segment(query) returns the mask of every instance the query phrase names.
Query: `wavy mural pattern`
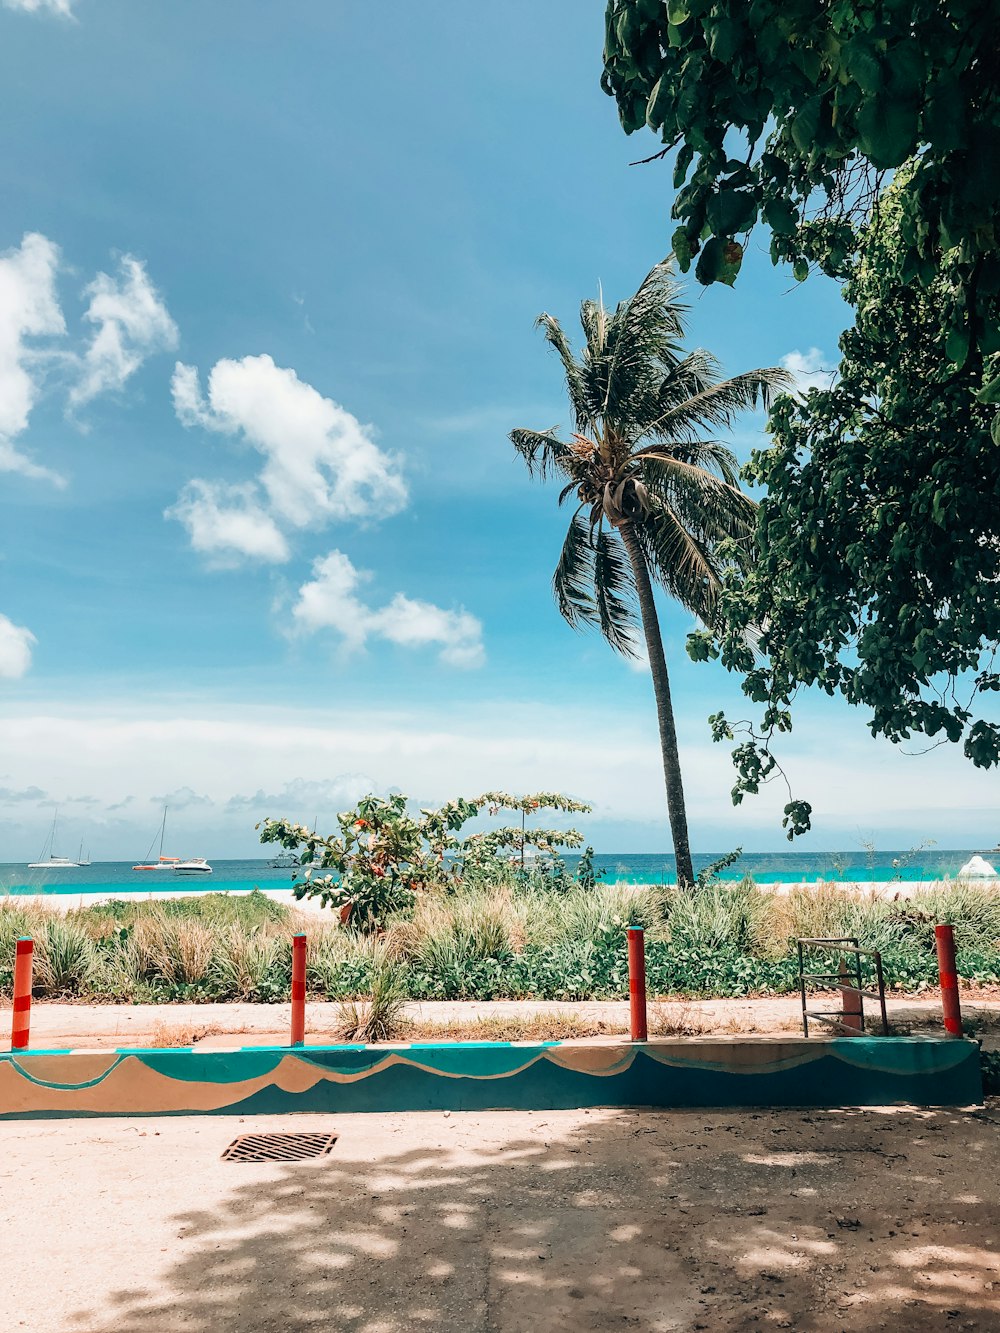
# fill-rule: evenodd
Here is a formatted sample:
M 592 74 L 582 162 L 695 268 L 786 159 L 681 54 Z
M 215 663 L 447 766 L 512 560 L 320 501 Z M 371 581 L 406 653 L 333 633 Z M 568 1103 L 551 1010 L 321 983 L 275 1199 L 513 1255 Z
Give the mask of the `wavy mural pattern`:
M 391 1046 L 249 1047 L 226 1050 L 171 1049 L 0 1054 L 0 1119 L 76 1116 L 416 1110 L 551 1109 L 617 1105 L 647 1105 L 667 1107 L 740 1105 L 817 1106 L 890 1104 L 967 1105 L 982 1101 L 977 1046 L 972 1041 L 911 1037 L 903 1038 L 675 1039 L 649 1042 L 453 1043 Z

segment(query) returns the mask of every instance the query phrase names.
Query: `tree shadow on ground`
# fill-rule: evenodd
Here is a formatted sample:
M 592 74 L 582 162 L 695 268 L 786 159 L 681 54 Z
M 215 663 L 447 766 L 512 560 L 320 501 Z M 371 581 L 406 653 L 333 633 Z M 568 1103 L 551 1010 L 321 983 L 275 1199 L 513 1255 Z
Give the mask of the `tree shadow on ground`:
M 1000 1155 L 998 1125 L 988 1112 L 808 1111 L 540 1113 L 507 1118 L 504 1113 L 284 1118 L 282 1130 L 324 1128 L 341 1136 L 333 1155 L 315 1162 L 279 1167 L 204 1163 L 204 1172 L 229 1171 L 221 1204 L 177 1216 L 178 1248 L 147 1287 L 115 1292 L 101 1315 L 79 1313 L 68 1326 L 89 1333 L 288 1333 L 323 1329 L 370 1333 L 423 1329 L 441 1333 L 546 1333 L 550 1330 L 791 1330 L 833 1333 L 866 1330 L 994 1329 L 1000 1326 L 1000 1230 L 994 1197 Z M 378 1119 L 380 1147 L 372 1149 L 365 1122 Z

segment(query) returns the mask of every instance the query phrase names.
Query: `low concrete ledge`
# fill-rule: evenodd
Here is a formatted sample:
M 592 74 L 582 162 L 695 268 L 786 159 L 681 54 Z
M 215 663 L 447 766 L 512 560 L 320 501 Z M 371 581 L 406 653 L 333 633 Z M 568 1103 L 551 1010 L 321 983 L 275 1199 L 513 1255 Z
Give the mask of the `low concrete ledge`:
M 876 1105 L 965 1106 L 982 1102 L 978 1049 L 974 1041 L 928 1037 L 842 1038 L 697 1037 L 652 1040 L 643 1044 L 607 1040 L 540 1043 L 460 1042 L 366 1046 L 249 1047 L 209 1051 L 175 1048 L 0 1053 L 0 1119 L 184 1114 L 529 1109 L 541 1110 L 617 1106 L 696 1107 L 820 1107 Z

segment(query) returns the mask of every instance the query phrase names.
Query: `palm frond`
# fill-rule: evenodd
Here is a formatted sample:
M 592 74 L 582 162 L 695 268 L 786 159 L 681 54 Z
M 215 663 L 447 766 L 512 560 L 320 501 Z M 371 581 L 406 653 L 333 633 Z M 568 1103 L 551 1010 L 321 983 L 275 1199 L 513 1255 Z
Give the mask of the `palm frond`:
M 776 368 L 765 368 L 744 373 L 707 386 L 689 397 L 667 403 L 658 419 L 648 425 L 649 432 L 664 437 L 675 437 L 707 429 L 730 428 L 739 413 L 760 407 L 766 410 L 775 394 L 789 387 L 793 381 L 786 371 Z
M 562 364 L 575 427 L 579 429 L 589 422 L 585 402 L 585 387 L 581 367 L 573 352 L 570 342 L 558 319 L 546 313 L 542 313 L 535 321 L 535 328 L 543 328 L 545 340 L 556 350 Z
M 634 580 L 628 556 L 621 539 L 616 532 L 600 528 L 595 539 L 594 589 L 599 622 L 602 633 L 612 647 L 623 655 L 633 658 L 637 656 L 637 633 L 640 626 L 636 612 Z
M 720 441 L 697 439 L 692 441 L 682 441 L 654 444 L 641 449 L 632 455 L 630 463 L 634 465 L 647 459 L 665 462 L 680 461 L 717 475 L 735 489 L 739 480 L 739 462 L 732 450 Z
M 590 525 L 581 517 L 582 505 L 572 518 L 552 580 L 553 590 L 560 613 L 573 628 L 579 629 L 586 625 L 601 624 L 593 595 L 595 554 Z
M 511 431 L 508 437 L 525 462 L 530 474 L 544 480 L 556 470 L 570 475 L 575 454 L 571 447 L 556 436 L 553 429 L 543 432 L 518 428 Z
M 736 487 L 702 468 L 674 459 L 667 462 L 652 460 L 647 463 L 645 474 L 648 492 L 660 503 L 667 506 L 694 537 L 712 550 L 724 538 L 738 541 L 747 551 L 751 549 L 756 526 L 757 504 Z
M 658 503 L 642 525 L 637 525 L 637 531 L 647 557 L 651 574 L 678 601 L 707 624 L 712 623 L 720 582 L 709 545 L 688 528 L 669 504 Z
M 636 438 L 642 435 L 644 421 L 650 411 L 656 411 L 658 385 L 681 359 L 680 341 L 683 337 L 686 308 L 679 300 L 680 287 L 673 281 L 671 263 L 667 260 L 650 270 L 637 292 L 617 307 L 609 323 L 604 361 L 600 376 L 603 393 L 601 415 L 619 428 L 619 433 Z M 621 430 L 626 421 L 632 429 Z

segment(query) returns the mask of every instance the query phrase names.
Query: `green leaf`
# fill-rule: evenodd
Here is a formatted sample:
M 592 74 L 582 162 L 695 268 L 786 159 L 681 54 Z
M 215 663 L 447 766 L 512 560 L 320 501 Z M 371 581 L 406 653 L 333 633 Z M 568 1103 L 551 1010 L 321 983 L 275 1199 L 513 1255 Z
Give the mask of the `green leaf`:
M 859 37 L 845 50 L 844 61 L 847 71 L 865 94 L 869 96 L 875 95 L 881 90 L 883 82 L 883 68 L 880 59 L 866 37 Z
M 682 225 L 674 231 L 671 242 L 671 249 L 682 272 L 687 272 L 690 266 L 692 255 L 692 251 L 686 227 Z
M 988 405 L 1000 405 L 1000 373 L 997 373 L 985 383 L 975 396 L 979 402 Z M 956 362 L 959 357 L 955 357 Z M 966 345 L 968 340 L 966 337 Z
M 694 156 L 694 149 L 692 145 L 684 143 L 679 150 L 675 164 L 673 175 L 673 186 L 675 190 L 680 188 L 684 183 L 690 166 Z
M 945 344 L 946 354 L 951 362 L 957 365 L 963 365 L 968 355 L 970 340 L 969 330 L 963 327 L 952 327 L 947 334 Z
M 704 287 L 722 279 L 726 265 L 724 253 L 724 242 L 717 237 L 712 237 L 705 245 L 699 257 L 695 272 L 696 278 Z
M 719 192 L 710 199 L 707 208 L 707 221 L 715 235 L 729 237 L 748 230 L 756 219 L 757 209 L 756 201 L 749 192 L 722 186 Z
M 992 418 L 991 427 L 991 439 L 995 446 L 1000 447 L 1000 412 Z
M 740 25 L 730 18 L 723 18 L 707 29 L 709 50 L 714 58 L 721 63 L 728 63 L 740 48 L 743 38 L 743 31 Z
M 861 109 L 857 119 L 859 149 L 878 167 L 886 168 L 898 166 L 911 154 L 916 144 L 919 124 L 918 110 L 915 104 L 901 101 L 894 96 L 884 96 L 867 102 Z
M 816 144 L 820 131 L 823 96 L 817 95 L 805 102 L 793 121 L 791 127 L 791 138 L 800 152 L 808 154 Z
M 809 277 L 809 265 L 806 259 L 799 257 L 794 261 L 793 268 L 793 274 L 797 282 L 803 282 Z
M 774 232 L 780 235 L 791 235 L 796 231 L 798 224 L 798 214 L 796 210 L 788 200 L 783 198 L 772 198 L 765 202 L 763 211 L 765 220 Z
M 670 23 L 678 27 L 687 21 L 689 14 L 687 4 L 680 0 L 669 0 L 667 7 L 667 16 Z
M 645 120 L 648 127 L 656 131 L 662 126 L 666 115 L 672 103 L 674 92 L 672 80 L 665 75 L 656 82 L 647 101 Z

